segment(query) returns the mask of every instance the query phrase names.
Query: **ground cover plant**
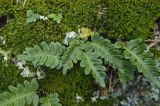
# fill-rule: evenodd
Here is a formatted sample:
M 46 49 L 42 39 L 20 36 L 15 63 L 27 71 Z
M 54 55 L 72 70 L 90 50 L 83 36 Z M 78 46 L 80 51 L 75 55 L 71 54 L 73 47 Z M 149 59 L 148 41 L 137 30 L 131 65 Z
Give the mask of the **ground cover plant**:
M 0 103 L 4 105 L 55 105 L 54 103 L 65 106 L 107 106 L 118 105 L 127 106 L 146 105 L 148 106 L 153 105 L 158 106 L 160 103 L 159 76 L 159 24 L 160 3 L 159 0 L 93 0 L 33 0 L 0 0 L 0 48 L 0 93 L 2 97 Z M 26 82 L 31 84 L 34 80 L 39 86 L 33 91 L 25 87 Z M 27 99 L 30 96 L 35 97 L 35 102 Z M 25 93 L 33 92 L 34 95 L 30 95 L 24 96 Z M 12 101 L 13 96 L 17 98 Z M 24 88 L 22 91 L 19 87 Z M 9 85 L 9 93 L 7 90 Z M 28 92 L 23 91 L 26 89 Z
M 115 43 L 115 45 L 111 43 L 108 39 L 105 39 L 97 34 L 96 34 L 91 37 L 91 41 L 84 40 L 78 39 L 70 41 L 69 45 L 67 48 L 58 42 L 52 42 L 49 44 L 45 43 L 47 42 L 43 42 L 42 41 L 41 46 L 35 45 L 34 47 L 26 48 L 26 50 L 24 54 L 18 55 L 17 59 L 24 61 L 31 61 L 33 65 L 43 65 L 52 68 L 59 69 L 63 68 L 63 74 L 66 74 L 69 69 L 73 68 L 73 64 L 76 64 L 79 60 L 80 62 L 80 67 L 84 67 L 85 74 L 87 75 L 91 73 L 96 81 L 101 87 L 105 87 L 105 78 L 107 69 L 106 69 L 105 65 L 110 65 L 116 70 L 117 68 L 119 76 L 119 77 L 124 85 L 125 85 L 126 81 L 130 79 L 133 79 L 134 68 L 135 68 L 151 81 L 152 81 L 158 86 L 159 86 L 159 82 L 156 78 L 154 74 L 155 73 L 159 74 L 159 70 L 156 66 L 156 62 L 153 58 L 151 54 L 144 51 L 147 49 L 145 44 L 142 41 L 142 39 L 138 39 L 132 40 L 125 44 L 123 42 L 119 42 Z

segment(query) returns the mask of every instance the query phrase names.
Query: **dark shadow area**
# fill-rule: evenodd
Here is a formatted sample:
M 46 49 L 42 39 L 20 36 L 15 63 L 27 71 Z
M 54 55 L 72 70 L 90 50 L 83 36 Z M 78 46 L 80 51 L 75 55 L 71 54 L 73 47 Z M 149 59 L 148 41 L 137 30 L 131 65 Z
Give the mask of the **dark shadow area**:
M 4 16 L 0 17 L 0 28 L 4 26 L 7 22 L 7 16 Z

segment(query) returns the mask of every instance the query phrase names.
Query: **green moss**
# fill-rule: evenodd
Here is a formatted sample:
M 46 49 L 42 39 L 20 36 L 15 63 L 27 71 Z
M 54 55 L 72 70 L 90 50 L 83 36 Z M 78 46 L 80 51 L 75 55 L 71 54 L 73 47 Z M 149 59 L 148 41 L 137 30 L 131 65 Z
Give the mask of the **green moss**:
M 110 36 L 116 38 L 131 39 L 139 37 L 143 38 L 147 38 L 151 36 L 151 29 L 153 28 L 153 24 L 155 20 L 160 12 L 160 4 L 159 0 L 103 0 L 102 8 L 106 8 L 106 16 L 105 14 L 102 18 L 107 22 L 105 22 L 106 34 L 107 32 L 109 37 Z M 104 21 L 100 22 L 104 24 Z
M 17 68 L 13 63 L 8 61 L 7 65 L 6 67 L 6 63 L 2 62 L 0 62 L 0 94 L 2 91 L 6 91 L 7 90 L 9 85 L 17 85 L 18 83 L 22 83 L 24 80 L 20 74 L 21 71 L 17 69 Z
M 83 0 L 79 0 L 75 1 L 71 0 L 65 1 L 67 0 L 27 0 L 27 1 L 24 8 L 22 6 L 23 2 L 19 4 L 14 3 L 10 4 L 6 4 L 6 2 L 0 1 L 0 3 L 4 9 L 0 9 L 0 11 L 4 11 L 0 13 L 0 16 L 8 16 L 8 22 L 5 27 L 1 28 L 0 31 L 1 35 L 6 36 L 7 40 L 7 43 L 6 48 L 9 48 L 14 49 L 15 54 L 16 54 L 22 51 L 26 46 L 30 46 L 34 44 L 36 44 L 44 40 L 47 41 L 52 41 L 50 40 L 58 41 L 56 40 L 61 41 L 64 37 L 66 32 L 71 31 L 75 31 L 77 30 L 79 25 L 82 26 L 92 26 L 94 18 L 93 17 L 95 13 L 96 9 L 96 8 L 99 4 L 99 0 L 87 0 L 89 1 Z M 27 24 L 26 21 L 26 11 L 30 9 L 42 15 L 46 15 L 52 13 L 62 13 L 63 17 L 61 23 L 59 24 L 50 20 L 46 22 L 39 21 L 34 23 L 31 23 Z
M 100 106 L 111 106 L 111 105 L 113 101 L 109 99 L 110 100 L 106 100 L 102 101 L 100 100 L 96 103 L 92 103 L 91 100 L 92 95 L 93 97 L 93 92 L 96 90 L 94 85 L 93 82 L 94 81 L 92 76 L 86 75 L 84 74 L 84 70 L 75 68 L 73 70 L 69 72 L 65 75 L 62 75 L 62 72 L 56 72 L 52 70 L 48 71 L 46 75 L 47 75 L 45 79 L 40 81 L 42 83 L 40 83 L 43 90 L 46 90 L 48 92 L 56 92 L 60 95 L 61 101 L 61 103 L 65 106 Z M 77 103 L 76 97 L 76 93 L 83 97 L 84 97 L 85 101 L 82 103 Z

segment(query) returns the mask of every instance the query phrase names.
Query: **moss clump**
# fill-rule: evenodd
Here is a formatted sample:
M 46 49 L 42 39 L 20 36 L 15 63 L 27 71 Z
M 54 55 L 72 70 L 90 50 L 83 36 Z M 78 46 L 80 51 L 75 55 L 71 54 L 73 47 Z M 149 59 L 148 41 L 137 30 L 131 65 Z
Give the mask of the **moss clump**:
M 56 40 L 61 41 L 64 37 L 66 32 L 71 31 L 75 31 L 77 30 L 79 25 L 82 26 L 92 26 L 96 9 L 98 8 L 96 8 L 99 4 L 99 0 L 79 0 L 75 1 L 69 0 L 68 1 L 64 0 L 28 0 L 26 1 L 24 9 L 22 6 L 23 2 L 18 4 L 9 0 L 8 1 L 0 1 L 0 5 L 3 7 L 0 11 L 1 11 L 0 16 L 4 16 L 8 17 L 8 23 L 2 28 L 0 30 L 1 35 L 6 37 L 7 41 L 6 48 L 14 49 L 15 54 L 16 54 L 22 51 L 25 47 L 33 45 L 45 40 L 46 41 L 52 41 L 50 40 L 58 41 Z M 38 21 L 34 23 L 31 23 L 27 24 L 26 21 L 26 14 L 27 10 L 31 10 L 30 9 L 39 14 L 44 16 L 51 13 L 62 13 L 63 18 L 62 19 L 61 23 L 59 24 L 56 23 L 51 20 L 45 22 L 43 21 Z
M 103 4 L 101 4 L 103 8 L 107 8 L 105 10 L 105 15 L 102 17 L 105 22 L 106 33 L 108 33 L 108 36 L 115 38 L 131 39 L 139 37 L 143 38 L 147 38 L 150 37 L 151 33 L 150 33 L 151 28 L 153 28 L 153 24 L 155 20 L 156 17 L 157 19 L 159 12 L 160 14 L 160 4 L 159 0 L 103 0 Z M 104 21 L 101 22 L 101 23 L 103 22 L 104 25 Z
M 13 63 L 8 61 L 7 65 L 6 67 L 6 63 L 2 62 L 0 62 L 0 94 L 2 91 L 6 91 L 7 90 L 9 85 L 17 85 L 18 83 L 22 83 L 24 80 L 23 76 L 22 78 L 20 74 L 21 71 L 17 69 L 17 68 Z
M 69 72 L 65 75 L 62 75 L 62 72 L 56 72 L 52 70 L 48 71 L 46 75 L 47 75 L 45 79 L 40 81 L 40 88 L 41 86 L 43 90 L 47 90 L 47 92 L 56 92 L 60 95 L 61 103 L 65 106 L 100 106 L 111 106 L 113 101 L 109 99 L 110 100 L 103 100 L 105 101 L 98 100 L 98 102 L 96 103 L 92 103 L 91 100 L 92 95 L 93 97 L 93 92 L 96 90 L 94 85 L 93 82 L 94 80 L 92 76 L 89 76 L 84 74 L 84 70 L 75 68 L 73 70 Z M 83 97 L 86 100 L 83 102 L 77 103 L 76 97 L 76 93 Z

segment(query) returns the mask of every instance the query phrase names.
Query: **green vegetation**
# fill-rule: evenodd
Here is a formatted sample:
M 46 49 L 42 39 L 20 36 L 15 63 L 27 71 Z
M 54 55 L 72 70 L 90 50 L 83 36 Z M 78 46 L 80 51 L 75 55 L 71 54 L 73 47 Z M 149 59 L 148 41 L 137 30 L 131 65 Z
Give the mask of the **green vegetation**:
M 60 102 L 59 104 L 60 99 L 59 101 L 58 96 L 55 92 L 55 94 L 50 94 L 45 97 L 43 97 L 39 99 L 39 96 L 37 95 L 37 91 L 39 87 L 38 82 L 37 83 L 36 79 L 32 79 L 31 82 L 26 81 L 25 80 L 23 85 L 21 84 L 17 84 L 17 87 L 15 87 L 11 85 L 9 87 L 10 92 L 3 92 L 3 94 L 0 94 L 0 102 L 1 106 L 26 106 L 26 104 L 29 105 L 38 106 L 39 102 L 40 99 L 41 104 L 42 102 L 41 106 L 61 106 Z
M 106 84 L 105 79 L 107 70 L 106 69 L 105 65 L 111 65 L 114 69 L 118 69 L 118 73 L 122 75 L 119 76 L 120 81 L 122 81 L 123 87 L 128 80 L 133 79 L 132 77 L 127 77 L 130 79 L 126 79 L 126 75 L 127 76 L 133 76 L 133 69 L 135 68 L 147 78 L 152 82 L 154 82 L 158 87 L 159 85 L 160 88 L 158 79 L 155 77 L 153 73 L 157 73 L 157 77 L 159 75 L 159 71 L 156 65 L 156 61 L 153 58 L 151 53 L 144 51 L 147 49 L 145 44 L 142 41 L 142 39 L 136 39 L 132 40 L 127 43 L 127 46 L 122 43 L 123 42 L 116 43 L 116 46 L 113 44 L 107 39 L 105 39 L 97 34 L 95 34 L 95 35 L 91 37 L 91 41 L 84 40 L 78 38 L 71 41 L 70 41 L 69 45 L 65 51 L 65 46 L 62 46 L 60 43 L 56 42 L 57 43 L 52 42 L 48 45 L 47 43 L 43 42 L 41 43 L 41 47 L 37 45 L 31 48 L 26 48 L 26 51 L 22 54 L 18 55 L 17 59 L 24 61 L 30 61 L 35 65 L 40 65 L 47 66 L 51 68 L 55 68 L 59 69 L 63 68 L 63 73 L 66 74 L 67 70 L 69 70 L 73 68 L 73 64 L 78 63 L 76 62 L 80 61 L 80 67 L 84 67 L 85 74 L 87 75 L 91 73 L 95 79 L 98 84 L 102 87 L 106 87 Z M 118 51 L 119 48 L 123 48 L 119 50 Z M 117 47 L 118 49 L 115 48 Z M 124 51 L 124 56 L 123 54 Z
M 101 27 L 105 27 L 106 33 L 108 33 L 107 35 L 114 38 L 127 39 L 131 39 L 139 37 L 144 38 L 149 38 L 152 36 L 151 29 L 153 29 L 154 25 L 154 21 L 160 16 L 160 4 L 159 0 L 102 0 L 102 10 L 104 7 L 106 11 L 104 16 L 102 18 L 104 19 L 100 22 L 103 26 Z
M 0 22 L 0 36 L 4 36 L 6 39 L 6 45 L 0 45 L 2 49 L 10 51 L 12 58 L 19 54 L 23 51 L 25 47 L 29 47 L 38 44 L 43 41 L 50 42 L 62 42 L 66 32 L 71 31 L 76 31 L 79 27 L 90 27 L 91 29 L 101 33 L 104 38 L 110 38 L 114 41 L 118 39 L 129 40 L 133 38 L 141 37 L 143 39 L 152 37 L 151 29 L 153 28 L 154 21 L 159 17 L 160 9 L 160 4 L 159 0 L 93 0 L 30 0 L 26 0 L 24 7 L 23 6 L 24 0 L 0 0 L 0 21 L 3 16 L 4 20 L 2 27 Z M 47 75 L 47 78 L 40 82 L 41 87 L 48 91 L 56 91 L 60 94 L 60 98 L 64 106 L 76 106 L 78 105 L 75 99 L 75 94 L 77 93 L 82 95 L 88 99 L 83 103 L 79 103 L 79 105 L 94 106 L 92 105 L 101 106 L 105 105 L 112 106 L 112 100 L 98 101 L 96 104 L 92 103 L 90 99 L 88 100 L 92 95 L 94 89 L 93 80 L 91 76 L 86 76 L 83 69 L 76 69 L 80 66 L 75 66 L 72 71 L 68 71 L 67 75 L 63 76 L 61 72 L 53 71 L 53 69 L 49 69 L 43 68 L 51 75 Z M 133 59 L 137 59 L 137 57 L 131 57 L 125 56 L 135 66 L 130 66 L 124 67 L 125 63 L 121 65 L 117 64 L 121 62 L 124 56 L 117 55 L 107 58 L 108 54 L 107 53 L 113 54 L 121 51 L 121 53 L 128 50 L 128 46 L 124 48 L 119 48 L 118 51 L 114 49 L 115 50 L 103 51 L 107 47 L 99 48 L 95 47 L 93 43 L 100 44 L 96 40 L 92 39 L 92 42 L 86 43 L 95 51 L 100 52 L 100 56 L 105 59 L 108 64 L 112 64 L 113 67 L 119 70 L 119 77 L 123 76 L 120 82 L 126 83 L 125 81 L 133 78 L 133 74 L 129 74 L 133 71 L 129 72 L 123 71 L 128 67 L 142 67 L 137 65 Z M 25 78 L 20 75 L 21 72 L 9 59 L 7 68 L 5 63 L 1 62 L 0 67 L 0 92 L 5 91 L 8 86 L 23 82 Z M 28 10 L 32 10 L 34 13 L 46 16 L 50 14 L 56 14 L 56 19 L 50 19 L 46 21 L 37 21 L 32 23 L 26 23 Z M 67 65 L 61 69 L 65 70 L 65 69 L 69 70 L 73 67 L 67 67 Z M 144 67 L 146 71 L 137 70 L 143 73 L 148 72 L 148 68 Z M 64 55 L 65 58 L 69 58 L 69 52 Z M 84 66 L 81 62 L 81 67 L 88 67 Z M 84 62 L 84 57 L 80 59 Z M 116 61 L 111 61 L 112 57 Z M 58 23 L 54 20 L 61 21 Z M 73 63 L 77 63 L 74 60 Z M 63 17 L 57 15 L 59 14 Z M 15 1 L 19 1 L 18 3 Z M 112 47 L 112 45 L 108 47 Z

